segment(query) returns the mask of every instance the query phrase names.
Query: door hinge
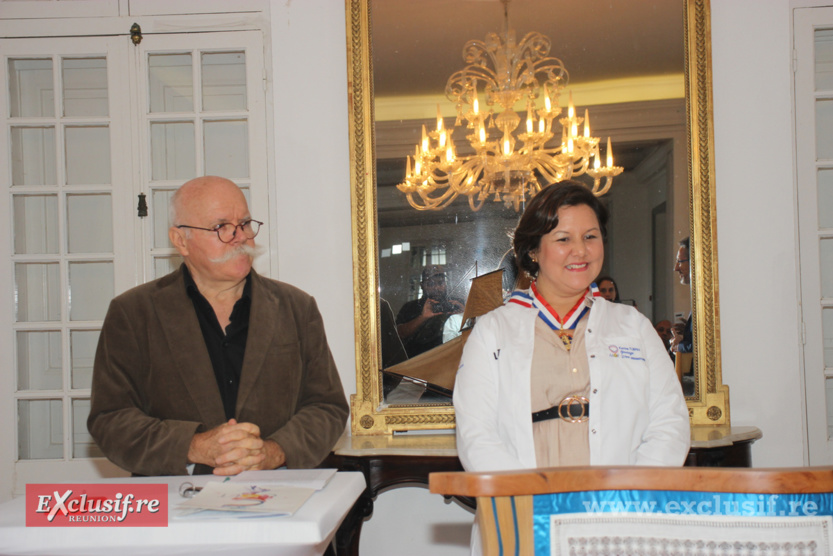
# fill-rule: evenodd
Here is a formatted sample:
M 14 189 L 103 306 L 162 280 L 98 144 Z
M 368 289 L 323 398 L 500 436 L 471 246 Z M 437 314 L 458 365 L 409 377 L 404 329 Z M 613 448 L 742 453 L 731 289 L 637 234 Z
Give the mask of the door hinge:
M 141 218 L 148 216 L 148 207 L 146 199 L 146 195 L 143 193 L 139 193 L 138 197 L 137 216 Z

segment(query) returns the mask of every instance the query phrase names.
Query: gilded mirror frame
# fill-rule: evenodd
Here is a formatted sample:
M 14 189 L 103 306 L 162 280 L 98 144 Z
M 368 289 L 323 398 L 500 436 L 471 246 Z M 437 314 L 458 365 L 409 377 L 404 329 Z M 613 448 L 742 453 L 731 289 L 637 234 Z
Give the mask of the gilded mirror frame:
M 378 295 L 379 287 L 374 146 L 374 123 L 370 7 L 370 0 L 346 0 L 349 124 L 351 168 L 351 192 L 356 368 L 356 392 L 351 398 L 351 427 L 353 435 L 379 435 L 408 430 L 450 429 L 454 427 L 454 409 L 448 405 L 383 405 L 380 373 L 379 316 Z M 719 296 L 717 262 L 711 57 L 709 0 L 682 0 L 685 4 L 686 86 L 689 150 L 689 179 L 691 236 L 694 240 L 691 290 L 694 325 L 696 392 L 687 401 L 692 425 L 730 425 L 728 386 L 722 384 L 719 323 Z

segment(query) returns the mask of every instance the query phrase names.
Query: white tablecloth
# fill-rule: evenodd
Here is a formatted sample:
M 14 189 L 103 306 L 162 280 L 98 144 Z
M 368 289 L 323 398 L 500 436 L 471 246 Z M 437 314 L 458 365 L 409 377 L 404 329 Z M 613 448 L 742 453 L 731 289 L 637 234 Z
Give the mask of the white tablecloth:
M 173 518 L 169 509 L 169 527 L 25 527 L 25 496 L 0 505 L 0 555 L 76 556 L 179 555 L 226 554 L 288 556 L 321 555 L 343 519 L 365 487 L 364 476 L 358 472 L 338 472 L 324 488 L 314 493 L 293 516 L 262 518 L 191 521 Z M 223 479 L 210 476 L 183 477 L 179 476 L 103 480 L 98 482 L 129 483 L 168 483 L 169 507 L 180 503 L 179 487 L 185 480 L 200 486 L 209 481 Z

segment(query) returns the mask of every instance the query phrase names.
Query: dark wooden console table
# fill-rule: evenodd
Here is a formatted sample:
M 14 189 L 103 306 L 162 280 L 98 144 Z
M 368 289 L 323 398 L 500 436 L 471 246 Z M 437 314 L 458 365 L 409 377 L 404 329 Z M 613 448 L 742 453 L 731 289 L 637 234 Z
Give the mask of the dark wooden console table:
M 360 538 L 363 521 L 372 515 L 374 500 L 382 490 L 408 484 L 428 484 L 428 475 L 433 472 L 463 470 L 457 455 L 454 434 L 412 434 L 385 436 L 353 436 L 345 434 L 322 465 L 344 471 L 362 471 L 368 485 L 337 531 L 334 544 L 327 554 L 341 556 L 358 556 Z M 757 427 L 692 427 L 692 444 L 685 465 L 707 467 L 751 467 L 751 444 L 763 435 Z M 472 501 L 462 501 L 473 507 Z

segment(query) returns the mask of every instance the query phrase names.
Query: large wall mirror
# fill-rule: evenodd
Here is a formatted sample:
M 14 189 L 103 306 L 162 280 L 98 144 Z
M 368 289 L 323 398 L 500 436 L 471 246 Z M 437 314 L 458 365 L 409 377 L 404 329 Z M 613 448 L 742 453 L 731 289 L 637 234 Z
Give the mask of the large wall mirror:
M 616 279 L 621 300 L 634 306 L 654 322 L 693 317 L 694 371 L 682 382 L 693 424 L 729 425 L 728 388 L 721 383 L 714 191 L 709 14 L 709 1 L 686 0 L 616 1 L 587 12 L 587 4 L 570 0 L 510 0 L 507 20 L 519 39 L 531 31 L 550 37 L 553 57 L 560 58 L 570 75 L 560 101 L 566 112 L 570 91 L 578 112 L 589 111 L 593 135 L 611 141 L 616 165 L 625 168 L 603 199 L 611 215 L 603 273 Z M 347 0 L 347 15 L 357 372 L 357 391 L 352 400 L 352 430 L 355 435 L 454 428 L 454 414 L 448 389 L 402 378 L 401 361 L 416 356 L 409 341 L 399 350 L 395 322 L 406 320 L 401 308 L 422 295 L 423 269 L 441 266 L 449 298 L 465 305 L 473 279 L 503 266 L 510 243 L 507 233 L 516 225 L 520 212 L 502 203 L 489 203 L 475 212 L 463 196 L 442 210 L 417 211 L 396 186 L 406 174 L 406 158 L 421 139 L 422 127 L 436 128 L 438 112 L 448 128 L 455 123 L 456 107 L 445 95 L 446 80 L 465 65 L 462 54 L 465 42 L 503 31 L 507 18 L 500 0 Z M 691 236 L 691 284 L 684 284 L 674 270 L 679 240 Z M 449 316 L 431 334 L 447 342 L 455 341 L 460 321 Z M 466 132 L 460 131 L 454 141 L 464 153 Z

